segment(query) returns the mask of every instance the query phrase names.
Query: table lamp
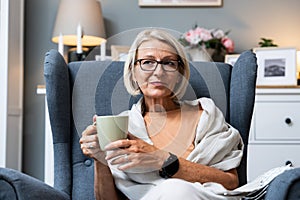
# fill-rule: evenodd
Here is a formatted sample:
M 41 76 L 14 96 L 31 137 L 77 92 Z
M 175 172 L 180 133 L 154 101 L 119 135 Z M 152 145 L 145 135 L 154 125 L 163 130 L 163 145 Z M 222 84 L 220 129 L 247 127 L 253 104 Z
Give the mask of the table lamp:
M 64 45 L 71 46 L 75 47 L 76 51 L 71 51 L 75 48 L 71 48 L 69 51 L 69 62 L 77 60 L 84 60 L 85 57 L 89 50 L 89 48 L 100 45 L 105 45 L 106 41 L 104 22 L 102 15 L 101 6 L 100 2 L 95 0 L 61 0 L 57 14 L 52 38 L 52 42 L 58 43 L 58 50 L 63 56 L 64 49 Z

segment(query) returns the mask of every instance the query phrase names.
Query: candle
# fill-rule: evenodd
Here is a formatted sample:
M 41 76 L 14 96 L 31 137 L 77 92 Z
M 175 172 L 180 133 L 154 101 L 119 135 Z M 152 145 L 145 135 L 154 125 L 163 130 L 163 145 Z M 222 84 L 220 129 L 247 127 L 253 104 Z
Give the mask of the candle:
M 300 51 L 297 51 L 296 58 L 297 56 L 297 71 L 299 72 L 298 75 L 299 73 L 298 78 L 300 78 Z
M 80 24 L 78 24 L 77 29 L 77 53 L 80 54 L 83 52 L 82 49 L 82 29 Z
M 101 50 L 100 54 L 101 56 L 101 60 L 105 60 L 106 58 L 106 41 L 103 41 L 101 45 Z
M 61 32 L 59 36 L 58 47 L 58 52 L 63 56 L 64 55 L 64 51 L 63 36 Z

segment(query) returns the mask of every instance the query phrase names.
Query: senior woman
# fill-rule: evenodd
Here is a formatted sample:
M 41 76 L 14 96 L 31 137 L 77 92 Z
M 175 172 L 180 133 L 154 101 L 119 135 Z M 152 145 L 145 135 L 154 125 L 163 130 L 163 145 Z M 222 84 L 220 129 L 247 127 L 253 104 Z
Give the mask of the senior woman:
M 82 150 L 85 155 L 92 157 L 95 161 L 95 194 L 97 199 L 107 198 L 112 199 L 118 199 L 117 188 L 129 199 L 233 199 L 238 197 L 226 197 L 215 192 L 235 189 L 239 185 L 236 167 L 238 167 L 242 156 L 243 143 L 238 131 L 226 122 L 221 112 L 210 98 L 202 98 L 191 101 L 180 101 L 187 86 L 190 72 L 189 65 L 183 48 L 176 38 L 164 30 L 156 29 L 148 29 L 138 34 L 130 49 L 128 57 L 124 67 L 124 84 L 129 93 L 133 95 L 142 94 L 142 98 L 128 111 L 129 121 L 128 139 L 115 141 L 105 146 L 105 151 L 101 151 L 98 142 L 102 138 L 97 138 L 95 125 L 89 125 L 82 134 L 80 141 Z

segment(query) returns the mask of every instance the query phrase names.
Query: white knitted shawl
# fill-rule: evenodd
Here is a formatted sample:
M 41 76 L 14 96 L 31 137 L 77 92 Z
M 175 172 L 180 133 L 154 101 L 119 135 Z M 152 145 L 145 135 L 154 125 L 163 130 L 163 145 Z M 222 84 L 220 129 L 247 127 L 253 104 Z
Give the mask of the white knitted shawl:
M 226 122 L 222 113 L 215 105 L 211 99 L 207 98 L 202 98 L 192 101 L 187 101 L 181 102 L 192 105 L 201 105 L 203 110 L 201 117 L 200 117 L 196 131 L 196 136 L 194 142 L 195 148 L 186 159 L 192 162 L 198 163 L 216 168 L 225 171 L 238 167 L 242 158 L 244 146 L 240 135 L 238 131 Z M 117 188 L 125 194 L 130 199 L 140 199 L 151 189 L 165 180 L 158 175 L 158 171 L 150 172 L 140 169 L 132 169 L 125 172 L 118 170 L 117 166 L 109 165 L 113 174 Z M 133 105 L 132 109 L 124 114 L 129 114 L 129 132 L 150 144 L 153 144 L 148 136 L 143 117 L 141 113 L 141 100 L 137 104 Z

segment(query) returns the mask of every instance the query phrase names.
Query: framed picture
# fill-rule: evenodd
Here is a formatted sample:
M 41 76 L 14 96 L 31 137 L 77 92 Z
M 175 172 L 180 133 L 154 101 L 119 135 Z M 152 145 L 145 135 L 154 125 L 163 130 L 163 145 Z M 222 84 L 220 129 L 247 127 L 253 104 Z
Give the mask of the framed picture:
M 241 54 L 226 54 L 225 57 L 225 63 L 227 63 L 233 66 L 234 66 L 235 63 L 240 55 Z
M 222 0 L 139 0 L 139 6 L 150 6 L 155 7 L 159 6 L 163 7 L 168 6 L 209 6 L 207 7 L 214 6 L 222 6 Z
M 126 61 L 129 49 L 131 48 L 128 46 L 111 45 L 111 56 L 113 61 Z
M 256 53 L 258 67 L 257 78 L 257 85 L 260 86 L 283 86 L 281 85 L 292 86 L 297 85 L 297 80 L 296 73 L 297 75 L 296 52 L 296 48 L 288 48 L 266 47 L 261 48 L 256 48 L 252 50 Z

